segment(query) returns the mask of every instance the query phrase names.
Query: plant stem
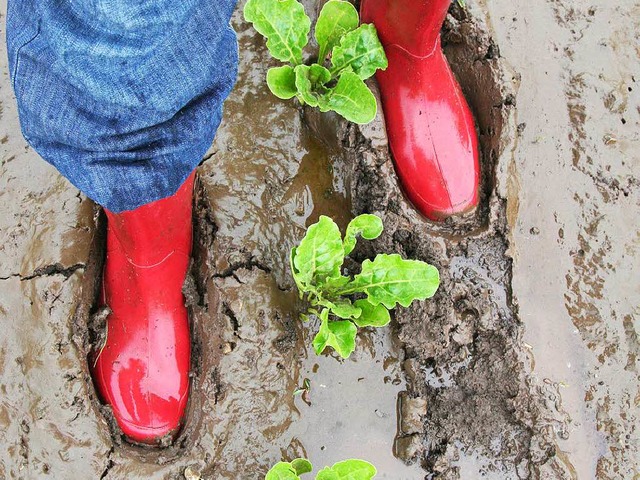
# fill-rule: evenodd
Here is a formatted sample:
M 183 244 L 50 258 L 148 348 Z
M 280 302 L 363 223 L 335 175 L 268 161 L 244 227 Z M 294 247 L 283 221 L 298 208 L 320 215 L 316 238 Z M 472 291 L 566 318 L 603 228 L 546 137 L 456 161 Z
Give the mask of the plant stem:
M 330 70 L 331 76 L 331 81 L 336 80 L 344 68 L 340 68 L 342 69 L 334 70 Z
M 321 47 L 318 58 L 318 64 L 323 65 L 326 59 L 328 52 L 325 51 L 326 45 L 325 47 Z
M 359 292 L 363 290 L 359 287 L 353 287 L 343 290 L 339 290 L 334 294 L 337 296 L 341 296 L 353 294 Z

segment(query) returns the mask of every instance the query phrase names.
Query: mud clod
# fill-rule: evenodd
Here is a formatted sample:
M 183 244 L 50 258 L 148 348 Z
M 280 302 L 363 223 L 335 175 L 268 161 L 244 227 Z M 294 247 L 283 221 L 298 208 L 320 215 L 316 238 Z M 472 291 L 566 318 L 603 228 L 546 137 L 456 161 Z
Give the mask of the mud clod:
M 428 404 L 426 399 L 421 397 L 411 398 L 405 392 L 399 396 L 400 412 L 400 430 L 403 434 L 408 435 L 418 433 L 422 433 L 424 429 L 423 426 L 425 416 L 426 417 Z
M 94 347 L 94 352 L 100 352 L 106 343 L 107 337 L 106 339 L 107 332 L 106 328 L 107 324 L 107 319 L 112 312 L 108 306 L 102 306 L 97 309 L 95 313 L 90 316 L 88 324 L 88 329 L 93 334 L 92 344 Z
M 201 480 L 201 478 L 200 474 L 196 470 L 191 467 L 187 467 L 184 471 L 184 476 L 185 480 Z
M 408 463 L 411 463 L 419 460 L 424 451 L 422 436 L 417 434 L 412 435 L 401 436 L 396 439 L 395 446 L 395 454 L 401 459 Z

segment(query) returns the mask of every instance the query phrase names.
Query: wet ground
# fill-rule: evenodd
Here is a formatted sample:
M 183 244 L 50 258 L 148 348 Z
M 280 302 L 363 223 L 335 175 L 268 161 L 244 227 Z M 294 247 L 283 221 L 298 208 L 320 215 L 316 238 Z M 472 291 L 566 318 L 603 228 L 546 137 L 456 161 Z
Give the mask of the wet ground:
M 630 0 L 613 4 L 546 1 L 533 5 L 519 1 L 471 1 L 466 13 L 454 7 L 443 31 L 446 53 L 476 116 L 482 151 L 482 205 L 474 215 L 437 226 L 416 215 L 396 185 L 381 118 L 362 128 L 276 100 L 262 82 L 269 63 L 263 40 L 236 16 L 241 55 L 239 83 L 225 106 L 225 120 L 199 172 L 196 193 L 194 264 L 185 290 L 194 321 L 193 391 L 185 431 L 172 447 L 156 451 L 128 445 L 110 425 L 108 410 L 99 405 L 84 361 L 92 339 L 87 326 L 100 269 L 102 221 L 93 205 L 26 146 L 20 134 L 3 51 L 0 147 L 0 316 L 5 327 L 0 349 L 0 478 L 183 479 L 187 469 L 204 479 L 260 479 L 273 462 L 303 454 L 320 466 L 347 457 L 367 458 L 378 466 L 381 478 L 414 480 L 425 478 L 525 478 L 632 479 L 640 476 L 638 341 L 640 293 L 634 267 L 639 264 L 640 144 L 640 49 L 640 8 Z M 390 328 L 360 335 L 356 353 L 346 362 L 330 356 L 316 357 L 309 347 L 314 327 L 297 320 L 300 306 L 287 271 L 287 253 L 320 214 L 330 215 L 342 226 L 362 211 L 382 215 L 387 230 L 374 244 L 360 246 L 352 255 L 360 261 L 378 251 L 396 252 L 435 263 L 442 273 L 442 287 L 434 299 L 398 312 Z M 309 405 L 292 393 L 310 379 Z

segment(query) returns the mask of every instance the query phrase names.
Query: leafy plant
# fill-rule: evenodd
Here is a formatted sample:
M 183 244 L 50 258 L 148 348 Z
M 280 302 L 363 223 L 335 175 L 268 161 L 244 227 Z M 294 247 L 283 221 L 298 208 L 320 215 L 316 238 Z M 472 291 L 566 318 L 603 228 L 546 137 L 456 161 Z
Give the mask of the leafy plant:
M 377 107 L 375 98 L 364 82 L 379 69 L 386 69 L 388 64 L 384 50 L 378 38 L 375 27 L 371 24 L 359 25 L 359 14 L 351 3 L 341 0 L 331 0 L 323 6 L 315 26 L 314 36 L 319 47 L 317 62 L 307 66 L 303 61 L 303 49 L 307 46 L 311 23 L 302 5 L 296 0 L 248 0 L 244 8 L 244 17 L 261 34 L 267 38 L 267 47 L 273 57 L 288 64 L 269 69 L 267 76 L 267 85 L 275 96 L 282 99 L 297 98 L 301 103 L 320 108 L 321 112 L 334 111 L 350 121 L 361 124 L 369 123 L 375 118 Z
M 315 478 L 317 480 L 370 480 L 374 478 L 377 473 L 376 468 L 371 464 L 365 461 L 356 459 L 351 459 L 336 463 L 331 467 L 326 467 L 318 472 Z M 265 477 L 265 480 L 300 480 L 300 475 L 312 472 L 313 468 L 311 463 L 302 457 L 289 462 L 280 462 L 271 468 Z
M 355 348 L 355 341 L 358 327 L 384 327 L 390 322 L 389 309 L 394 309 L 397 303 L 407 308 L 415 299 L 423 300 L 434 295 L 439 285 L 439 273 L 435 267 L 421 261 L 404 259 L 398 254 L 378 254 L 373 261 L 365 260 L 359 273 L 353 277 L 342 275 L 342 266 L 346 255 L 350 254 L 355 247 L 358 235 L 372 241 L 383 232 L 383 225 L 379 216 L 364 214 L 353 219 L 348 225 L 344 238 L 335 222 L 329 217 L 321 216 L 318 222 L 310 226 L 300 244 L 291 250 L 290 259 L 291 270 L 301 298 L 306 298 L 310 304 L 309 313 L 317 316 L 322 323 L 313 341 L 313 347 L 318 356 L 328 346 L 333 348 L 342 358 L 348 358 Z M 307 320 L 307 315 L 303 314 L 302 319 Z

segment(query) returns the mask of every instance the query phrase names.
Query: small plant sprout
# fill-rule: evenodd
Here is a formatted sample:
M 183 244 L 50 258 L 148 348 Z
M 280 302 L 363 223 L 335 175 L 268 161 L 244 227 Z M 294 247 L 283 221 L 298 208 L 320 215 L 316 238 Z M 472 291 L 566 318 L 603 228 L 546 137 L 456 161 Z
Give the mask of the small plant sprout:
M 317 62 L 306 65 L 303 60 L 303 50 L 307 45 L 311 22 L 299 0 L 248 0 L 244 8 L 244 17 L 261 34 L 267 38 L 267 46 L 271 55 L 286 64 L 269 69 L 266 80 L 269 88 L 274 95 L 282 99 L 296 98 L 303 104 L 318 108 L 323 112 L 334 111 L 350 121 L 361 124 L 369 123 L 374 119 L 377 111 L 376 99 L 364 82 L 379 69 L 386 69 L 388 64 L 384 50 L 378 38 L 376 28 L 371 24 L 359 25 L 359 14 L 351 3 L 341 0 L 330 0 L 323 6 L 315 26 L 314 36 L 319 48 Z
M 294 397 L 301 396 L 302 400 L 309 406 L 311 406 L 310 396 L 310 392 L 311 386 L 309 378 L 304 378 L 302 387 L 299 387 L 294 390 L 293 395 Z
M 385 327 L 390 321 L 390 310 L 399 304 L 407 308 L 415 299 L 423 300 L 434 295 L 439 285 L 439 273 L 435 267 L 421 261 L 404 259 L 398 254 L 378 254 L 373 261 L 368 259 L 364 261 L 360 272 L 353 277 L 342 275 L 342 266 L 346 255 L 350 254 L 355 247 L 358 235 L 370 241 L 376 238 L 383 232 L 383 225 L 379 216 L 364 214 L 353 219 L 348 225 L 344 238 L 335 222 L 329 217 L 321 216 L 318 222 L 310 226 L 300 244 L 292 249 L 290 256 L 291 270 L 301 298 L 305 298 L 310 304 L 308 314 L 316 315 L 321 321 L 320 328 L 313 341 L 313 349 L 319 356 L 327 347 L 331 347 L 343 358 L 348 358 L 355 348 L 355 340 L 358 327 Z M 307 320 L 307 314 L 302 314 L 301 319 Z
M 371 464 L 365 461 L 356 459 L 351 459 L 339 462 L 330 467 L 326 467 L 318 472 L 315 478 L 317 480 L 370 480 L 374 478 L 377 473 L 376 468 Z M 299 458 L 289 462 L 279 462 L 271 468 L 265 477 L 265 480 L 301 480 L 300 476 L 306 473 L 311 473 L 313 469 L 312 464 L 307 460 L 303 458 Z

